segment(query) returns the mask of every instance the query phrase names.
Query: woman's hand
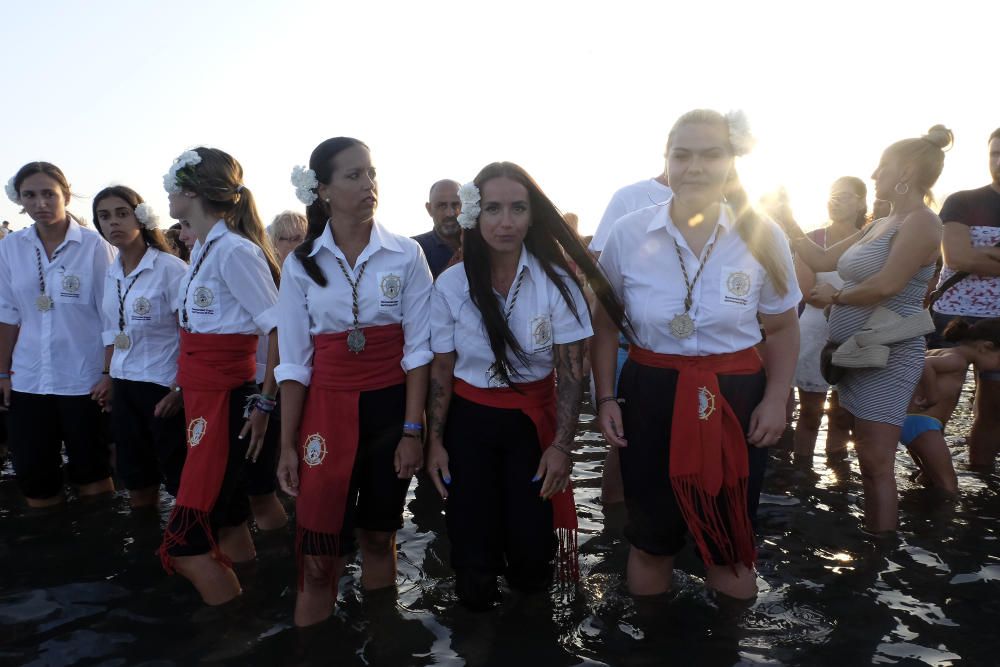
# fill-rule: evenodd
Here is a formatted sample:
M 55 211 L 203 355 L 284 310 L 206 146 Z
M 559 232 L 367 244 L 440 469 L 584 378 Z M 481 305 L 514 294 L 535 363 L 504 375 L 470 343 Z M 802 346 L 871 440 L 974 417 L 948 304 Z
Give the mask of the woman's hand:
M 600 404 L 598 408 L 598 423 L 601 431 L 609 444 L 618 447 L 627 447 L 627 442 L 624 435 L 623 425 L 620 406 L 617 401 L 612 401 L 608 400 Z
M 419 471 L 423 463 L 423 451 L 421 441 L 417 438 L 405 436 L 400 439 L 400 441 L 395 451 L 394 468 L 399 479 L 410 479 L 415 473 Z
M 103 411 L 108 412 L 112 411 L 111 410 L 112 381 L 109 375 L 102 375 L 102 378 L 90 389 L 90 396 L 92 400 L 96 401 Z
M 299 492 L 298 487 L 299 483 L 298 474 L 299 460 L 294 447 L 290 447 L 282 446 L 276 473 L 277 478 L 280 488 L 287 494 L 293 497 L 297 497 Z
M 254 408 L 251 412 L 240 433 L 239 438 L 243 440 L 249 432 L 250 440 L 245 458 L 255 463 L 262 449 L 269 419 L 269 414 L 258 409 Z
M 428 445 L 427 452 L 426 463 L 428 472 L 438 492 L 443 499 L 447 499 L 448 495 L 447 487 L 451 482 L 451 475 L 448 467 L 449 457 L 447 452 L 441 443 L 432 442 Z
M 828 283 L 822 283 L 815 286 L 810 293 L 810 302 L 815 304 L 819 307 L 824 307 L 833 304 L 834 296 L 837 290 L 834 286 Z
M 760 402 L 751 415 L 747 437 L 748 442 L 758 448 L 776 445 L 783 434 L 786 424 L 786 409 L 785 402 L 766 399 Z
M 568 486 L 572 469 L 572 461 L 568 453 L 553 445 L 547 448 L 543 453 L 533 481 L 543 480 L 540 495 L 542 499 L 548 500 L 556 494 L 564 490 Z
M 154 408 L 154 417 L 165 419 L 169 418 L 177 414 L 181 408 L 182 404 L 182 399 L 181 392 L 173 389 L 158 402 Z

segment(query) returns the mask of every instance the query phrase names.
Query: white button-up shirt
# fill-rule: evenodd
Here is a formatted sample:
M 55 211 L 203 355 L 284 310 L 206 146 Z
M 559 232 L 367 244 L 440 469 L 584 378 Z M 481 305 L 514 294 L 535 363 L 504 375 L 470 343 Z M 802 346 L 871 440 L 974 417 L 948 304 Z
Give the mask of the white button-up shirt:
M 327 286 L 320 286 L 307 275 L 299 259 L 291 253 L 284 262 L 279 301 L 279 348 L 281 362 L 274 373 L 279 382 L 291 380 L 308 386 L 312 377 L 313 335 L 341 333 L 354 327 L 352 289 L 337 261 L 338 257 L 354 282 L 358 283 L 359 328 L 402 323 L 404 335 L 402 367 L 406 372 L 430 363 L 430 298 L 433 278 L 419 244 L 412 239 L 392 233 L 375 220 L 368 244 L 351 267 L 335 241 L 329 224 L 315 241 L 310 255 L 327 278 Z
M 501 304 L 502 313 L 510 312 L 508 326 L 528 358 L 527 366 L 508 348 L 507 357 L 516 373 L 510 376 L 516 384 L 543 379 L 552 372 L 554 365 L 553 344 L 566 344 L 589 338 L 593 333 L 587 304 L 580 289 L 570 276 L 560 274 L 572 297 L 579 319 L 573 313 L 555 284 L 546 274 L 539 261 L 522 246 L 517 273 L 506 298 Z M 459 263 L 442 273 L 435 283 L 432 310 L 431 347 L 434 353 L 456 353 L 455 376 L 476 387 L 491 388 L 502 386 L 492 375 L 491 368 L 495 362 L 481 313 L 471 299 L 464 263 Z M 522 279 L 519 291 L 516 283 Z
M 246 238 L 228 229 L 224 221 L 219 220 L 209 233 L 204 244 L 197 242 L 192 250 L 190 265 L 180 283 L 176 303 L 179 314 L 182 308 L 186 310 L 189 330 L 194 333 L 259 335 L 268 333 L 277 326 L 277 291 L 262 250 Z M 201 257 L 210 243 L 208 253 L 202 262 Z M 199 272 L 193 276 L 196 266 Z
M 779 227 L 770 220 L 763 221 L 779 250 L 787 279 L 788 291 L 784 296 L 777 293 L 764 268 L 755 258 L 736 230 L 726 208 L 720 213 L 718 227 L 699 257 L 694 254 L 670 218 L 670 202 L 665 205 L 641 209 L 621 218 L 614 226 L 599 261 L 612 287 L 623 302 L 640 346 L 658 353 L 695 356 L 736 352 L 752 347 L 762 340 L 756 314 L 778 314 L 796 307 L 801 298 L 796 280 L 789 246 Z M 669 324 L 673 317 L 684 312 L 686 288 L 674 242 L 678 242 L 688 277 L 693 280 L 710 245 L 718 237 L 692 292 L 693 305 L 688 313 L 695 323 L 695 333 L 687 338 L 678 338 L 671 334 Z
M 179 352 L 179 327 L 174 307 L 178 287 L 187 267 L 183 260 L 149 246 L 135 269 L 125 276 L 120 259 L 113 262 L 106 274 L 102 308 L 104 317 L 103 343 L 111 346 L 119 332 L 120 318 L 124 317 L 124 333 L 131 339 L 128 349 L 114 349 L 109 374 L 114 378 L 170 386 L 175 379 Z
M 115 250 L 95 231 L 81 227 L 76 221 L 70 220 L 65 238 L 50 261 L 33 225 L 12 234 L 0 244 L 0 322 L 20 326 L 12 361 L 12 386 L 15 391 L 34 394 L 85 395 L 101 377 L 104 364 L 101 307 L 105 275 L 115 256 Z M 52 299 L 52 308 L 44 313 L 38 309 L 36 301 L 41 293 L 39 277 L 39 256 L 47 295 Z

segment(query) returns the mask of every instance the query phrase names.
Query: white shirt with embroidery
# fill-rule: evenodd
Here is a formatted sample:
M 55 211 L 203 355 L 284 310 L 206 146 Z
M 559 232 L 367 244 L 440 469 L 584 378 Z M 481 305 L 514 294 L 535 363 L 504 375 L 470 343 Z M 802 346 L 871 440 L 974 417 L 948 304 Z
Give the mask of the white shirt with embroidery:
M 354 282 L 358 283 L 359 328 L 402 323 L 404 338 L 402 369 L 408 371 L 430 363 L 430 298 L 433 280 L 422 250 L 416 241 L 390 232 L 375 220 L 368 244 L 358 257 L 352 269 L 335 241 L 330 226 L 316 239 L 310 254 L 326 277 L 327 285 L 321 286 L 308 276 L 299 259 L 292 253 L 285 259 L 279 299 L 279 348 L 281 361 L 274 373 L 279 382 L 291 380 L 308 386 L 312 377 L 313 335 L 340 333 L 354 328 L 352 289 L 337 260 L 341 261 Z
M 175 256 L 149 247 L 136 267 L 126 277 L 119 257 L 109 268 L 106 274 L 102 307 L 104 319 L 103 343 L 111 346 L 120 332 L 120 318 L 124 317 L 124 334 L 128 336 L 129 346 L 125 349 L 114 348 L 109 374 L 114 378 L 170 386 L 175 380 L 179 350 L 179 326 L 174 308 L 178 287 L 188 265 Z M 124 301 L 123 308 L 119 298 L 119 294 Z
M 599 261 L 617 295 L 623 302 L 640 346 L 656 353 L 695 356 L 736 352 L 752 347 L 762 340 L 756 314 L 779 314 L 796 307 L 801 298 L 795 277 L 791 253 L 785 236 L 773 221 L 763 220 L 778 249 L 787 280 L 788 292 L 780 295 L 737 231 L 725 208 L 720 215 L 718 227 L 698 257 L 694 254 L 670 218 L 670 201 L 666 205 L 641 209 L 619 220 L 613 228 Z M 692 291 L 692 306 L 689 314 L 695 323 L 695 333 L 685 339 L 672 335 L 669 324 L 673 317 L 684 312 L 686 288 L 674 242 L 678 242 L 689 280 L 694 280 L 700 263 L 716 236 L 717 241 Z
M 104 366 L 101 307 L 105 275 L 115 256 L 115 250 L 95 231 L 82 227 L 71 219 L 65 237 L 50 262 L 33 224 L 8 236 L 0 246 L 0 322 L 19 326 L 12 362 L 12 388 L 17 392 L 73 396 L 86 395 L 101 377 Z M 44 311 L 38 309 L 37 299 L 41 294 L 38 264 L 40 258 L 45 285 L 45 293 L 51 300 L 51 309 Z
M 659 204 L 670 199 L 672 195 L 671 189 L 654 178 L 650 178 L 626 186 L 616 191 L 609 202 L 589 245 L 589 250 L 596 253 L 603 251 L 612 228 L 619 219 L 632 212 L 640 209 Z
M 507 357 L 516 372 L 510 376 L 516 384 L 544 379 L 554 368 L 553 344 L 567 344 L 585 339 L 593 335 L 589 311 L 582 292 L 573 279 L 559 271 L 575 305 L 575 316 L 555 284 L 545 273 L 539 261 L 522 246 L 517 272 L 506 299 L 495 293 L 503 313 L 510 312 L 508 326 L 527 356 L 527 366 L 508 348 Z M 502 386 L 492 372 L 495 359 L 480 311 L 471 299 L 464 263 L 460 263 L 444 271 L 435 282 L 432 306 L 431 348 L 434 353 L 456 353 L 455 376 L 476 387 L 491 388 Z M 516 285 L 523 271 L 524 278 L 518 291 Z
M 187 314 L 188 329 L 194 333 L 262 335 L 271 332 L 277 325 L 277 290 L 261 249 L 244 237 L 228 229 L 224 221 L 219 220 L 211 230 L 203 244 L 199 241 L 193 246 L 190 264 L 179 285 L 176 304 L 180 316 L 182 308 Z M 201 263 L 201 257 L 207 247 L 209 251 Z M 199 272 L 193 276 L 196 266 Z

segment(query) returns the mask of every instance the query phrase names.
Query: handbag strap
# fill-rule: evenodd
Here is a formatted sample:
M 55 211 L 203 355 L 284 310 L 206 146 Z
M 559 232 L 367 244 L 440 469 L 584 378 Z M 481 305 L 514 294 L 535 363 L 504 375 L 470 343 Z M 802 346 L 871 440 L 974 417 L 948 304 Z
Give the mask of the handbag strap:
M 928 307 L 932 306 L 943 294 L 960 282 L 972 274 L 970 272 L 960 271 L 954 273 L 929 295 L 927 303 Z M 994 244 L 990 247 L 1000 248 L 1000 241 Z

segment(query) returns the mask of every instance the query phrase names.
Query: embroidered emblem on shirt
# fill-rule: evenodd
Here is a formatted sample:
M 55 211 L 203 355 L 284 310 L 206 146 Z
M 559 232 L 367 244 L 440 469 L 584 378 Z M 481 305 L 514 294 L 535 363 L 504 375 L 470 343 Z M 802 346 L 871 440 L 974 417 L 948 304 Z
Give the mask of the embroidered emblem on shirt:
M 194 295 L 194 302 L 197 307 L 202 308 L 206 308 L 212 305 L 214 301 L 214 293 L 207 287 L 202 286 L 196 289 Z
M 540 316 L 533 319 L 532 324 L 532 334 L 534 343 L 536 348 L 544 347 L 551 343 L 552 335 L 551 319 L 547 316 Z
M 79 293 L 81 283 L 79 277 L 71 274 L 65 274 L 62 279 L 62 290 L 67 293 L 74 294 Z
M 194 447 L 198 445 L 202 439 L 207 428 L 207 421 L 202 417 L 198 417 L 190 421 L 187 429 L 188 435 L 188 443 L 189 447 Z
M 389 274 L 382 277 L 380 286 L 383 296 L 387 299 L 394 300 L 399 296 L 401 289 L 401 281 L 400 277 L 394 274 Z
M 327 451 L 325 440 L 320 434 L 316 433 L 309 436 L 306 440 L 304 447 L 303 461 L 311 467 L 321 464 L 325 458 Z
M 728 291 L 733 295 L 739 297 L 744 297 L 750 292 L 751 280 L 749 275 L 742 271 L 736 271 L 729 274 L 726 282 Z
M 133 313 L 140 316 L 145 316 L 149 314 L 151 310 L 151 303 L 147 298 L 139 296 L 133 303 Z
M 715 410 L 716 406 L 715 402 L 716 398 L 714 394 L 706 387 L 700 387 L 698 390 L 698 416 L 700 420 L 708 420 L 711 415 Z

